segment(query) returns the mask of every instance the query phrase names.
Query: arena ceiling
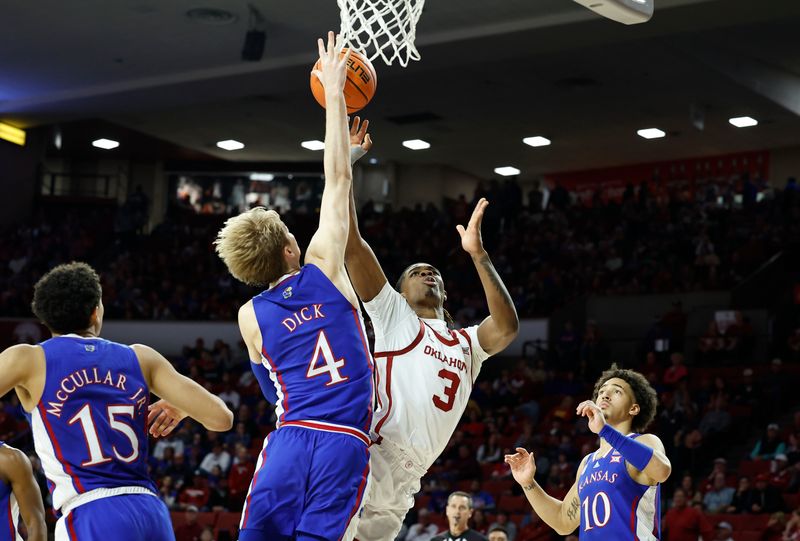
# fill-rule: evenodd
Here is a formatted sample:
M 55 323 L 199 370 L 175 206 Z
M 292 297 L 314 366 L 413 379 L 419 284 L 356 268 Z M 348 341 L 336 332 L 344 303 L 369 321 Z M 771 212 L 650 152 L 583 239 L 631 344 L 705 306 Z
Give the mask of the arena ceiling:
M 415 164 L 443 164 L 480 176 L 490 176 L 497 165 L 515 165 L 524 175 L 800 144 L 800 3 L 795 0 L 656 0 L 656 15 L 649 23 L 630 27 L 604 20 L 569 0 L 429 0 L 417 30 L 422 60 L 404 68 L 376 63 L 379 81 L 376 97 L 363 113 L 372 121 L 376 159 Z M 323 115 L 308 91 L 308 72 L 315 58 L 315 38 L 339 24 L 335 0 L 250 1 L 265 16 L 266 50 L 260 63 L 240 60 L 248 21 L 248 3 L 243 0 L 125 0 L 43 1 L 6 3 L 1 11 L 4 31 L 0 36 L 0 120 L 28 128 L 59 123 L 72 146 L 88 145 L 91 136 L 117 125 L 166 141 L 160 148 L 182 148 L 234 161 L 305 162 L 320 160 L 322 155 L 300 148 L 299 141 L 323 138 Z M 193 8 L 219 8 L 234 14 L 236 21 L 221 25 L 197 23 L 185 16 Z M 668 137 L 650 142 L 636 136 L 636 129 L 659 126 Z M 755 117 L 761 124 L 748 129 L 734 129 L 726 119 L 744 115 Z M 215 141 L 231 138 L 246 143 L 244 150 L 229 152 L 215 148 Z M 431 149 L 415 152 L 402 147 L 401 141 L 415 137 L 431 142 Z M 540 148 L 527 147 L 520 139 L 534 135 L 547 136 L 554 144 Z M 702 111 L 704 130 L 693 127 L 690 110 Z M 80 120 L 84 129 L 70 131 L 71 122 Z M 125 155 L 124 145 L 113 153 Z

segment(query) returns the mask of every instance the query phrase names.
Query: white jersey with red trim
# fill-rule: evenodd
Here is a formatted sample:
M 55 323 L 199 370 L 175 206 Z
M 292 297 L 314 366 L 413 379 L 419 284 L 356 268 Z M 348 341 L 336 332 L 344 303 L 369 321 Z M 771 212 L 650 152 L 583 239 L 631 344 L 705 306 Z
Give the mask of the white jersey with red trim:
M 376 442 L 386 438 L 399 446 L 422 467 L 427 469 L 444 450 L 467 405 L 472 388 L 484 360 L 490 356 L 479 345 L 476 326 L 451 331 L 443 320 L 419 318 L 404 298 L 387 283 L 375 298 L 363 305 L 372 320 L 375 332 L 375 364 L 378 405 L 373 419 L 372 436 Z

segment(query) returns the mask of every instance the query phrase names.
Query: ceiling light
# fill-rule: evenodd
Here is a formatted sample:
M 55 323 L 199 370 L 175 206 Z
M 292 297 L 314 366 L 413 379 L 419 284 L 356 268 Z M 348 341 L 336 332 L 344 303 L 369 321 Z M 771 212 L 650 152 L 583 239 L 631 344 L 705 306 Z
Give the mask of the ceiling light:
M 521 171 L 515 167 L 509 166 L 505 166 L 501 167 L 494 168 L 495 173 L 502 176 L 512 176 L 519 175 Z
M 23 130 L 7 124 L 0 122 L 0 139 L 2 139 L 20 146 L 24 146 L 26 139 L 26 132 Z
M 412 150 L 422 150 L 430 148 L 430 143 L 420 139 L 413 139 L 411 140 L 407 140 L 402 143 L 403 146 Z
M 735 117 L 729 119 L 729 123 L 738 128 L 749 127 L 758 125 L 758 121 L 752 117 L 746 116 L 741 117 Z
M 234 140 L 230 139 L 228 140 L 220 141 L 216 143 L 217 147 L 230 151 L 239 150 L 245 147 L 244 143 Z
M 251 173 L 250 177 L 249 177 L 251 181 L 266 181 L 268 182 L 274 180 L 274 175 L 270 173 Z
M 523 143 L 530 146 L 534 147 L 538 147 L 547 146 L 551 144 L 550 140 L 544 137 L 540 136 L 535 136 L 531 137 L 527 137 L 523 139 Z
M 102 138 L 92 142 L 92 146 L 106 150 L 110 150 L 119 147 L 120 143 L 116 141 L 108 139 Z
M 325 146 L 324 141 L 314 140 L 305 141 L 301 142 L 301 146 L 309 150 L 316 151 L 323 150 Z
M 641 129 L 637 131 L 638 135 L 646 139 L 651 139 L 662 138 L 666 136 L 665 132 L 657 128 L 649 128 L 645 129 Z

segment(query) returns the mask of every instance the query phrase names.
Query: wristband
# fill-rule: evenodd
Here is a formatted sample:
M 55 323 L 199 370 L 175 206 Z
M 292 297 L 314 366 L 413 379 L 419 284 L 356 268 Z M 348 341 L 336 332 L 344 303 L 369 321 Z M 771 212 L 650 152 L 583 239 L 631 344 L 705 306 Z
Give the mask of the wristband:
M 606 423 L 599 433 L 599 436 L 604 439 L 625 458 L 626 461 L 639 471 L 643 471 L 649 463 L 654 453 L 654 449 L 624 435 Z

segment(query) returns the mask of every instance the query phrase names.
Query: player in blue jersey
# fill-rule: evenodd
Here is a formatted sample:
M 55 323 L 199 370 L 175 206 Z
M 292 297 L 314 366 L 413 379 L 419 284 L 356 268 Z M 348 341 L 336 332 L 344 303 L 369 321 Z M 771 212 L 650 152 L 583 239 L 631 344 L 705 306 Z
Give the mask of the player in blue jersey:
M 301 249 L 277 213 L 259 207 L 228 220 L 216 239 L 217 250 L 233 276 L 244 283 L 267 288 L 239 309 L 239 326 L 252 361 L 251 366 L 266 397 L 276 396 L 277 429 L 266 438 L 242 513 L 240 541 L 329 540 L 352 539 L 369 476 L 369 438 L 373 401 L 372 364 L 357 298 L 344 267 L 344 254 L 348 231 L 349 194 L 352 181 L 349 134 L 343 90 L 349 53 L 341 55 L 342 41 L 329 32 L 327 46 L 319 39 L 320 70 L 311 73 L 324 84 L 327 108 L 324 163 L 325 181 L 318 226 L 305 253 L 305 266 L 301 266 Z
M 33 311 L 52 333 L 52 338 L 38 345 L 16 345 L 0 353 L 0 397 L 14 387 L 31 425 L 35 448 L 47 478 L 58 520 L 56 527 L 56 540 L 78 540 L 153 541 L 174 540 L 168 511 L 157 495 L 156 487 L 147 474 L 148 445 L 147 430 L 148 406 L 151 392 L 170 401 L 180 417 L 191 416 L 210 430 L 225 431 L 231 429 L 233 416 L 222 401 L 188 378 L 177 373 L 172 365 L 156 351 L 144 345 L 127 346 L 99 338 L 103 320 L 100 279 L 93 269 L 84 263 L 58 265 L 39 280 L 34 289 Z
M 23 541 L 18 532 L 20 514 L 24 521 L 28 534 L 27 541 L 47 541 L 47 531 L 41 493 L 34 478 L 30 462 L 24 453 L 0 441 L 0 541 Z
M 656 541 L 660 539 L 660 486 L 671 474 L 671 465 L 664 453 L 664 447 L 657 435 L 641 434 L 655 417 L 658 396 L 644 376 L 632 370 L 620 369 L 613 365 L 595 383 L 593 400 L 582 402 L 577 408 L 577 413 L 588 418 L 590 430 L 601 437 L 600 449 L 584 457 L 578 469 L 576 481 L 562 502 L 549 496 L 535 480 L 536 467 L 533 455 L 519 447 L 514 455 L 506 455 L 505 460 L 511 467 L 513 476 L 522 486 L 535 512 L 561 535 L 566 535 L 579 528 L 579 540 L 626 540 Z

